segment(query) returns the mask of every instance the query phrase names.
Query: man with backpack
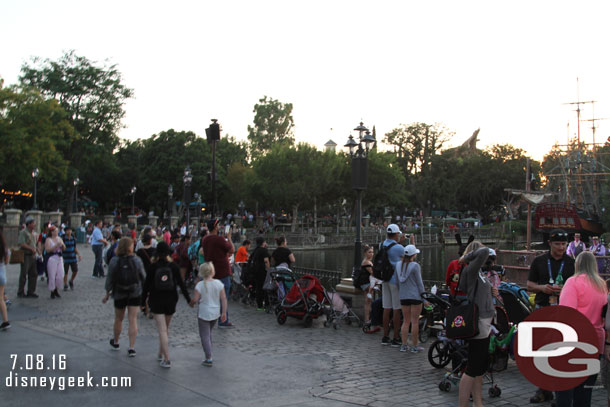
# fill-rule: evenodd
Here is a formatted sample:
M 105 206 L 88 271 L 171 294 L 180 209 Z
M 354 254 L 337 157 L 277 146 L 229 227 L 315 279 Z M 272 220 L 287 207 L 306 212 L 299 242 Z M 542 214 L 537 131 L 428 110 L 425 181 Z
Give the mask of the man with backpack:
M 390 224 L 386 229 L 387 239 L 383 242 L 379 251 L 374 259 L 373 266 L 373 272 L 375 277 L 383 280 L 382 287 L 383 315 L 383 327 L 384 335 L 381 342 L 382 345 L 391 345 L 393 347 L 400 347 L 402 343 L 400 337 L 400 326 L 401 328 L 400 313 L 401 308 L 398 285 L 398 281 L 394 271 L 396 265 L 401 259 L 404 254 L 404 248 L 403 243 L 406 238 L 401 232 L 397 224 Z M 389 337 L 390 325 L 390 315 L 393 314 L 393 322 L 394 332 L 392 341 Z

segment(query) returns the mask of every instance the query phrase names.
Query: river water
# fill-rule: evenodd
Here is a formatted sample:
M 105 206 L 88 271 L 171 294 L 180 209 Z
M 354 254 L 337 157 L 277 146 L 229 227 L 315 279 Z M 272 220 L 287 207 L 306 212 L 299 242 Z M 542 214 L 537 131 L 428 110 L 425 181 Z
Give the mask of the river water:
M 346 247 L 344 248 L 335 248 L 331 249 L 323 248 L 315 250 L 299 250 L 293 251 L 296 259 L 296 265 L 302 267 L 328 270 L 341 271 L 344 277 L 351 277 L 351 272 L 354 260 L 354 247 Z M 458 246 L 439 246 L 419 247 L 420 253 L 417 259 L 422 268 L 422 276 L 424 280 L 444 280 L 447 267 L 450 261 L 457 258 Z

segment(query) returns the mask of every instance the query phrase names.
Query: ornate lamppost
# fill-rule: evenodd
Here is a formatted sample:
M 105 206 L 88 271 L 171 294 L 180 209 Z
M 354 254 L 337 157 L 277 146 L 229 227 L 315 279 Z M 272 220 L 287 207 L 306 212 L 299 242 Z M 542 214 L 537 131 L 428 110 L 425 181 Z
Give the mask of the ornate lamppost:
M 361 123 L 353 130 L 358 132 L 358 142 L 355 141 L 352 135 L 350 135 L 344 147 L 348 148 L 349 154 L 352 159 L 352 187 L 356 192 L 357 196 L 356 205 L 356 233 L 354 259 L 354 269 L 359 268 L 362 260 L 361 237 L 362 209 L 362 192 L 367 188 L 368 178 L 368 156 L 369 152 L 373 147 L 376 141 L 371 135 L 368 129 Z
M 205 129 L 208 143 L 211 145 L 212 153 L 211 183 L 212 187 L 212 208 L 211 213 L 212 217 L 215 217 L 217 209 L 216 182 L 216 144 L 219 139 L 220 141 L 220 133 L 221 129 L 216 119 L 212 119 L 212 122 L 209 127 Z
M 130 192 L 132 196 L 132 207 L 131 214 L 134 215 L 135 213 L 135 194 L 137 189 L 136 186 L 132 186 Z
M 190 190 L 193 177 L 190 167 L 188 164 L 184 171 L 183 179 L 184 187 L 184 199 L 186 207 L 186 212 L 187 232 L 190 225 Z
M 75 208 L 74 212 L 78 212 L 78 186 L 80 182 L 80 180 L 78 177 L 73 180 L 73 184 L 75 189 Z
M 32 176 L 34 180 L 34 193 L 33 197 L 34 199 L 33 204 L 33 208 L 31 208 L 35 210 L 38 209 L 37 206 L 37 179 L 39 175 L 39 170 L 40 169 L 36 168 L 32 171 Z

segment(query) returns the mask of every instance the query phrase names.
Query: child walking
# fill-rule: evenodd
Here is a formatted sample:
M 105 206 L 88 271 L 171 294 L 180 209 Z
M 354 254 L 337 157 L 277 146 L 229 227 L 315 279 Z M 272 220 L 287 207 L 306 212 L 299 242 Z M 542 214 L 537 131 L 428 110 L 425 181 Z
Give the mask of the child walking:
M 196 285 L 193 298 L 190 304 L 192 306 L 199 303 L 198 310 L 198 323 L 200 336 L 205 358 L 201 364 L 210 368 L 213 365 L 212 354 L 212 330 L 219 317 L 221 322 L 226 322 L 227 301 L 223 283 L 219 280 L 214 280 L 215 271 L 212 262 L 204 262 L 199 269 L 199 276 L 203 279 Z

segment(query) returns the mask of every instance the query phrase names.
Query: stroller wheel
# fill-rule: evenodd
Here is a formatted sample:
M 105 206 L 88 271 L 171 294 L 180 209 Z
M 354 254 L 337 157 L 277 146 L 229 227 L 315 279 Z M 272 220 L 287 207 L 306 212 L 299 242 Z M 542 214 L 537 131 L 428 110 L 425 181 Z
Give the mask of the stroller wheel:
M 349 318 L 348 317 L 345 321 L 347 325 L 352 325 L 352 320 Z
M 306 314 L 303 319 L 304 323 L 304 326 L 307 328 L 311 327 L 313 323 L 313 318 L 310 314 Z
M 280 305 L 279 304 L 274 308 L 274 312 L 276 316 L 280 313 L 281 309 Z
M 439 388 L 441 391 L 448 392 L 451 390 L 451 383 L 448 381 L 447 381 L 444 380 L 439 383 Z
M 437 368 L 441 368 L 445 367 L 449 363 L 451 359 L 450 354 L 450 345 L 440 340 L 436 340 L 430 347 L 428 351 L 428 358 L 429 362 L 433 367 Z
M 323 324 L 325 328 L 326 327 L 329 327 L 331 323 L 328 319 L 326 320 L 325 320 Z
M 338 326 L 336 322 L 333 323 L 333 327 L 336 331 L 338 328 Z
M 419 332 L 419 339 L 420 343 L 426 343 L 428 340 L 430 336 L 430 330 L 428 329 L 426 329 Z
M 285 324 L 287 317 L 286 312 L 282 311 L 280 311 L 277 316 L 277 320 L 278 324 L 282 325 Z
M 488 392 L 490 397 L 493 398 L 500 397 L 501 393 L 501 389 L 496 385 L 492 386 L 494 387 L 490 387 Z

